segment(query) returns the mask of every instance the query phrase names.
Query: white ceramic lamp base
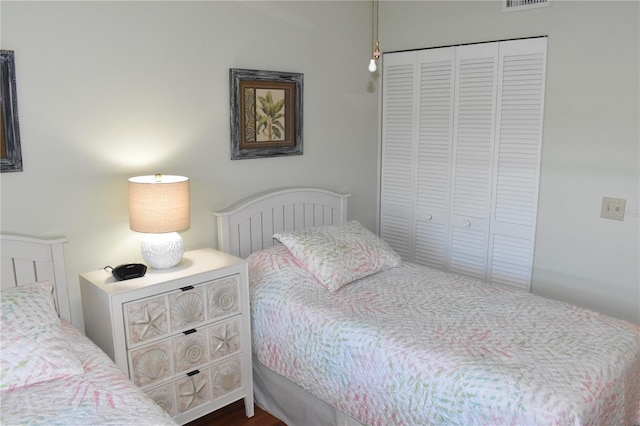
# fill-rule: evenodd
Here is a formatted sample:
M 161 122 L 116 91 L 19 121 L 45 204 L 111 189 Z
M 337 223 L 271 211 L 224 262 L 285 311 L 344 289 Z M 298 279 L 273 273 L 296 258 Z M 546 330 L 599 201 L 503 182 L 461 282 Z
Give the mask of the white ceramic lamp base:
M 145 234 L 141 243 L 141 253 L 144 260 L 150 267 L 158 269 L 168 268 L 174 266 L 180 262 L 184 253 L 184 243 L 180 235 L 176 232 L 152 234 Z

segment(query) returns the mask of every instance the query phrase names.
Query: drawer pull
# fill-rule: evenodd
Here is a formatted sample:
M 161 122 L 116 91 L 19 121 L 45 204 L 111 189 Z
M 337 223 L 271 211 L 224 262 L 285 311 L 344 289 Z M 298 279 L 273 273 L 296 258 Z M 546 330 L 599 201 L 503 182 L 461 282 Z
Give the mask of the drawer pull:
M 183 332 L 184 335 L 188 335 L 196 332 L 198 330 L 194 329 L 189 329 L 191 330 L 187 330 Z
M 194 289 L 194 286 L 192 285 L 188 285 L 190 286 L 186 286 L 179 289 L 182 291 L 186 291 Z
M 188 372 L 187 375 L 189 377 L 193 376 L 200 373 L 200 371 L 198 370 L 193 370 L 195 371 Z

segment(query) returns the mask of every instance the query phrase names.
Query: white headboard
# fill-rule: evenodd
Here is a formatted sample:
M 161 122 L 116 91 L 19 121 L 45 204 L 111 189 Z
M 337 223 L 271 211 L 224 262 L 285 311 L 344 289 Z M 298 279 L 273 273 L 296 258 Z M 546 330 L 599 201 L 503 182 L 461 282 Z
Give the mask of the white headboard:
M 310 188 L 291 188 L 254 196 L 244 200 L 229 208 L 213 213 L 217 216 L 218 230 L 218 249 L 225 252 L 241 257 L 246 257 L 253 252 L 273 245 L 273 234 L 279 232 L 345 222 L 347 218 L 347 200 L 350 194 L 341 194 L 326 190 Z
M 0 259 L 1 257 L 0 270 L 1 275 L 0 280 L 1 289 L 7 288 L 39 281 L 50 281 L 54 286 L 54 298 L 60 317 L 71 322 L 71 316 L 64 259 L 63 246 L 68 240 L 64 237 L 52 239 L 44 239 L 21 236 L 0 235 Z

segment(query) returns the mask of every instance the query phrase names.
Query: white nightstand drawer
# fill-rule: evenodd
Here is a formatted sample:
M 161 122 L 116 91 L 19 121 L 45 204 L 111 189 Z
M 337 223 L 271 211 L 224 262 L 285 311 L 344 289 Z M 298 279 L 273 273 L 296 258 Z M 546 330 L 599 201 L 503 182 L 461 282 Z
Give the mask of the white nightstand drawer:
M 188 286 L 166 294 L 129 302 L 124 305 L 124 311 L 126 327 L 127 346 L 131 347 L 181 331 L 196 328 L 220 318 L 226 317 L 240 312 L 239 291 L 239 274 L 193 286 Z
M 147 344 L 130 350 L 129 373 L 133 380 L 138 386 L 145 387 L 181 373 L 195 370 L 213 362 L 241 351 L 242 343 L 241 317 L 237 316 L 230 319 L 220 321 L 199 329 L 193 329 L 182 333 L 178 333 L 169 338 Z
M 203 404 L 216 400 L 242 387 L 244 375 L 240 356 L 237 356 L 202 369 L 192 371 L 187 374 L 183 374 L 171 381 L 148 389 L 145 392 L 169 413 L 174 416 L 188 411 Z

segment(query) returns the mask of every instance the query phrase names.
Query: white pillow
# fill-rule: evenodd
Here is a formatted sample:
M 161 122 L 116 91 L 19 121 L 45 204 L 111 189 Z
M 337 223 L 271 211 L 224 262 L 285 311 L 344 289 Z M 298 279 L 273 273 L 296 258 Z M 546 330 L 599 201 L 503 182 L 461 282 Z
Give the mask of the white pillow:
M 52 297 L 53 286 L 48 282 L 41 282 L 5 289 L 0 292 L 1 298 L 0 353 L 0 390 L 6 391 L 37 383 L 82 373 L 83 369 L 80 361 L 69 351 L 68 344 L 62 331 L 60 320 L 56 313 Z
M 393 251 L 390 246 L 375 234 L 369 231 L 356 221 L 350 221 L 341 224 L 297 230 L 275 234 L 273 237 L 285 245 L 302 264 L 310 272 L 330 291 L 336 291 L 348 283 L 386 269 L 399 266 L 401 262 L 400 256 Z

